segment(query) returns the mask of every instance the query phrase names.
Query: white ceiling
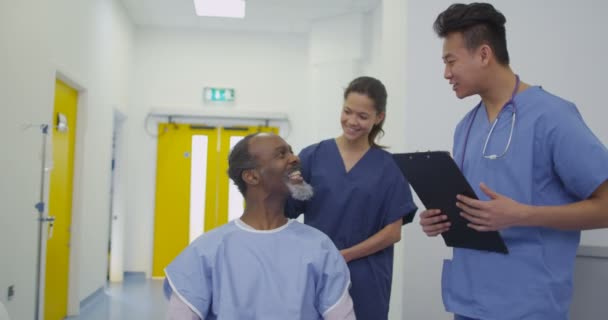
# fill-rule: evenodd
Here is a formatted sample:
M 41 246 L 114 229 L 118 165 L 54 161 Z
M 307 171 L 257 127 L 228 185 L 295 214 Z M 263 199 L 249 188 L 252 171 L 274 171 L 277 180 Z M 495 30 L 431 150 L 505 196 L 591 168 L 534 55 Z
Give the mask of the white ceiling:
M 208 17 L 199 17 L 195 15 L 193 0 L 121 0 L 134 23 L 139 26 L 151 27 L 196 28 L 223 30 L 286 32 L 307 32 L 310 28 L 311 21 L 327 18 L 349 13 L 369 11 L 377 6 L 382 0 L 246 0 L 246 19 L 239 19 Z

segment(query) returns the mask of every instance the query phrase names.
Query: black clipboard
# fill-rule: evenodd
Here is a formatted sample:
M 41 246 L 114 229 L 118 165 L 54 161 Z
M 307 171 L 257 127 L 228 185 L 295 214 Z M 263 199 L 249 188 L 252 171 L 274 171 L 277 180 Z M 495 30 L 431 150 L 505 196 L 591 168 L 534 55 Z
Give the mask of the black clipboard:
M 460 210 L 456 205 L 456 194 L 462 194 L 472 198 L 478 199 L 472 188 L 448 152 L 444 151 L 422 152 L 393 154 L 394 159 L 404 175 L 424 205 L 428 209 L 439 209 L 448 216 L 451 226 L 449 230 L 441 234 L 447 246 L 489 251 L 507 254 L 508 250 L 499 232 L 495 231 L 485 232 L 480 232 L 467 227 L 468 221 L 460 215 Z

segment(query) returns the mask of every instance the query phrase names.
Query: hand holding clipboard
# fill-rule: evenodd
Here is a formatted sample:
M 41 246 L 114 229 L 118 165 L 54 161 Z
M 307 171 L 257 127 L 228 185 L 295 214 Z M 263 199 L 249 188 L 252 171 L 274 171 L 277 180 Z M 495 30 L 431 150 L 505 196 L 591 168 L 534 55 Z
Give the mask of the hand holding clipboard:
M 461 194 L 478 200 L 475 193 L 458 167 L 448 152 L 440 151 L 425 152 L 393 154 L 395 161 L 427 209 L 438 209 L 447 216 L 451 225 L 449 229 L 441 234 L 447 246 L 497 252 L 507 254 L 508 250 L 499 232 L 495 231 L 480 232 L 468 227 L 468 221 L 460 215 L 460 210 L 456 205 L 456 195 Z

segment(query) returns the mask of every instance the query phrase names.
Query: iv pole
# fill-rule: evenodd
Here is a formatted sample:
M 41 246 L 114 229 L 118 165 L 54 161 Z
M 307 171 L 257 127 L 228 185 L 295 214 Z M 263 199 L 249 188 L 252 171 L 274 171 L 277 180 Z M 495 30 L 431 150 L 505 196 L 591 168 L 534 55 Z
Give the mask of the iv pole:
M 46 181 L 46 152 L 49 126 L 46 123 L 40 126 L 43 135 L 42 144 L 42 153 L 40 186 L 39 201 L 35 206 L 38 212 L 38 233 L 37 252 L 36 275 L 36 282 L 35 299 L 36 303 L 35 308 L 35 320 L 40 319 L 40 283 L 41 273 L 42 251 L 42 246 L 43 224 L 47 222 L 52 229 L 55 218 L 50 216 L 45 216 L 44 190 Z

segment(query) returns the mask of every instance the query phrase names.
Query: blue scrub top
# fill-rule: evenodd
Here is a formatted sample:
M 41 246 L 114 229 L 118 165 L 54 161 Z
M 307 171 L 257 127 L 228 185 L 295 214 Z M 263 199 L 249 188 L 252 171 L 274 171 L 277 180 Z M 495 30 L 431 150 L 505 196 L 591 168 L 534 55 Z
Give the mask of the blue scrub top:
M 370 148 L 362 158 L 347 173 L 334 138 L 309 146 L 300 152 L 303 178 L 314 187 L 314 196 L 310 201 L 304 202 L 289 201 L 287 211 L 289 216 L 296 217 L 303 212 L 305 223 L 322 231 L 329 236 L 339 250 L 351 247 L 367 239 L 391 223 L 403 219 L 410 222 L 417 208 L 413 202 L 409 186 L 390 153 L 378 148 Z M 350 291 L 353 300 L 356 315 L 359 320 L 378 320 L 387 319 L 392 277 L 393 257 L 393 245 L 370 256 L 352 261 L 348 264 L 351 273 L 352 287 Z
M 575 105 L 545 91 L 540 87 L 531 87 L 515 96 L 515 107 L 509 104 L 500 114 L 499 119 L 487 147 L 486 154 L 501 154 L 506 146 L 511 128 L 511 114 L 516 109 L 516 120 L 510 147 L 504 157 L 493 160 L 482 158 L 482 150 L 491 126 L 483 103 L 474 118 L 471 110 L 455 129 L 453 158 L 461 165 L 467 132 L 472 120 L 472 125 L 464 158 L 463 172 L 481 200 L 489 199 L 479 188 L 481 181 L 497 192 L 525 204 L 540 206 L 552 206 L 568 204 L 586 199 L 608 178 L 608 151 L 586 125 Z M 455 248 L 453 252 L 453 259 L 444 261 L 442 281 L 443 300 L 447 311 L 474 318 L 499 320 L 503 319 L 568 320 L 569 307 L 572 295 L 572 280 L 575 257 L 580 238 L 580 232 L 537 227 L 513 227 L 500 231 L 509 250 L 509 255 Z

